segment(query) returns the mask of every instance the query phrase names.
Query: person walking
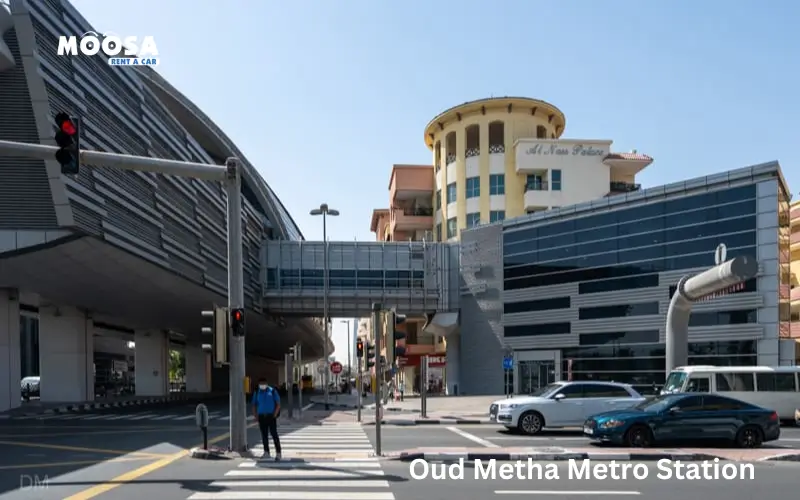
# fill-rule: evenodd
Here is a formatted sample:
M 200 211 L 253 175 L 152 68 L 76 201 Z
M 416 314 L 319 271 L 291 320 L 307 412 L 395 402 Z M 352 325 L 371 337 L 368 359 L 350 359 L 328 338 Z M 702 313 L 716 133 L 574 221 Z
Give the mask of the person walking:
M 253 413 L 260 430 L 264 452 L 262 459 L 267 459 L 271 458 L 269 443 L 269 437 L 272 437 L 275 447 L 276 455 L 275 460 L 278 461 L 282 459 L 281 450 L 281 445 L 277 428 L 277 419 L 280 414 L 280 395 L 278 390 L 268 385 L 266 379 L 260 378 L 258 384 L 258 388 L 253 395 L 252 401 Z
M 404 381 L 401 380 L 399 384 L 399 391 L 400 401 L 403 402 L 404 400 L 405 385 Z

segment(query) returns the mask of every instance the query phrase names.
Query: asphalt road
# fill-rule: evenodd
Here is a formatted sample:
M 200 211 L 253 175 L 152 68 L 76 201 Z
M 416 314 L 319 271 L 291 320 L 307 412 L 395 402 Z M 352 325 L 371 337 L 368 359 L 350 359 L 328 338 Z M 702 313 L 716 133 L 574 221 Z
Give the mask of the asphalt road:
M 570 478 L 568 463 L 555 463 L 548 477 L 539 478 L 535 470 L 531 477 L 502 479 L 500 465 L 507 462 L 497 462 L 497 477 L 485 479 L 474 475 L 477 469 L 473 463 L 465 463 L 463 479 L 447 479 L 436 480 L 431 477 L 432 469 L 428 468 L 429 474 L 426 479 L 414 479 L 410 473 L 410 463 L 385 464 L 383 468 L 386 474 L 398 478 L 390 483 L 395 499 L 406 500 L 423 498 L 427 500 L 462 499 L 553 497 L 568 499 L 607 498 L 635 496 L 649 500 L 673 500 L 677 498 L 702 498 L 706 500 L 785 500 L 789 498 L 796 498 L 797 474 L 800 470 L 800 465 L 791 463 L 753 464 L 753 479 L 733 480 L 694 480 L 660 479 L 657 474 L 663 474 L 655 464 L 641 464 L 639 468 L 647 471 L 647 479 L 638 480 L 629 475 L 628 479 L 587 479 L 575 477 Z M 425 473 L 422 464 L 415 466 L 417 476 Z M 591 462 L 592 467 L 606 465 L 610 462 Z M 436 465 L 438 474 L 441 465 Z
M 0 420 L 0 445 L 4 451 L 0 455 L 0 499 L 13 498 L 43 498 L 64 499 L 77 492 L 150 465 L 172 461 L 185 450 L 202 444 L 202 434 L 194 424 L 194 405 L 173 405 L 157 408 L 124 408 L 72 415 L 67 418 L 52 416 L 41 418 Z M 211 418 L 208 432 L 211 445 L 227 446 L 229 420 L 220 418 Z M 210 414 L 227 415 L 227 409 L 224 403 L 209 406 Z M 248 442 L 261 442 L 256 428 L 249 430 Z M 31 490 L 37 484 L 40 488 L 36 496 L 27 496 L 22 492 Z M 175 415 L 184 416 L 190 414 L 192 419 L 174 419 Z M 45 489 L 40 486 L 49 483 L 50 487 Z

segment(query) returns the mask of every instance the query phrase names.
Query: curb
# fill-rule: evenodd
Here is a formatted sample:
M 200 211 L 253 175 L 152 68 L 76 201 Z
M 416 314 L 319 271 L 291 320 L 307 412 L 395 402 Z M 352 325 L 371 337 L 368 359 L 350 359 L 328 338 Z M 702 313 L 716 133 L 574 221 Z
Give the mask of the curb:
M 800 462 L 800 453 L 796 452 L 787 453 L 775 455 L 758 459 L 758 461 L 763 462 L 775 461 L 796 462 Z
M 401 452 L 399 456 L 391 457 L 392 460 L 407 462 L 421 459 L 426 461 L 493 460 L 503 461 L 520 460 L 546 461 L 593 460 L 656 461 L 664 459 L 689 461 L 712 460 L 717 457 L 708 454 L 686 453 L 643 453 L 639 454 L 617 453 L 573 453 L 569 452 L 557 453 L 526 452 L 518 453 L 474 452 L 431 453 L 421 452 Z
M 195 459 L 208 460 L 226 460 L 231 458 L 226 456 L 224 450 L 215 449 L 211 449 L 193 448 L 190 451 L 190 457 Z
M 414 420 L 385 420 L 381 421 L 381 425 L 404 426 L 433 425 L 460 425 L 493 424 L 495 423 L 488 420 L 474 419 L 416 419 Z M 375 422 L 368 422 L 363 425 L 375 425 Z
M 77 413 L 101 409 L 151 405 L 155 404 L 195 400 L 199 398 L 175 396 L 163 397 L 142 399 L 121 401 L 104 403 L 90 403 L 67 405 L 61 407 L 51 408 L 37 412 L 15 413 L 9 413 L 7 418 L 33 417 L 47 415 L 73 413 Z

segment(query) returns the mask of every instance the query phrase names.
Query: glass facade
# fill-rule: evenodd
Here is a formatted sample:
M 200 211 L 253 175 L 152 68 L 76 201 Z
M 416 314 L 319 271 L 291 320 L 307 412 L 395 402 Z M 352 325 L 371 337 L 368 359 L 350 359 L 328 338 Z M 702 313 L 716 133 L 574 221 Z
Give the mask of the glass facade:
M 740 255 L 756 255 L 756 185 L 740 187 L 625 208 L 519 230 L 511 227 L 505 228 L 503 238 L 504 266 L 504 290 L 512 290 L 576 282 L 580 283 L 580 294 L 658 286 L 658 272 L 713 266 L 713 251 L 721 241 L 728 247 L 728 259 Z
M 632 384 L 642 393 L 652 393 L 654 384 L 659 386 L 665 383 L 665 345 L 657 343 L 658 331 L 653 332 L 632 332 L 616 337 L 610 336 L 603 339 L 606 343 L 601 345 L 562 349 L 562 372 L 566 378 L 570 377 L 575 380 L 612 381 Z M 689 344 L 689 365 L 748 366 L 757 364 L 757 348 L 755 340 L 741 341 L 700 342 Z M 591 334 L 592 339 L 600 341 L 604 334 Z M 657 341 L 640 343 L 636 340 L 653 340 L 653 336 Z
M 375 289 L 394 288 L 405 289 L 409 288 L 424 289 L 425 272 L 421 270 L 378 270 L 334 269 L 329 271 L 329 285 L 331 289 Z M 279 271 L 275 269 L 267 269 L 268 284 L 279 283 L 281 287 L 324 288 L 324 271 L 317 269 L 283 269 Z

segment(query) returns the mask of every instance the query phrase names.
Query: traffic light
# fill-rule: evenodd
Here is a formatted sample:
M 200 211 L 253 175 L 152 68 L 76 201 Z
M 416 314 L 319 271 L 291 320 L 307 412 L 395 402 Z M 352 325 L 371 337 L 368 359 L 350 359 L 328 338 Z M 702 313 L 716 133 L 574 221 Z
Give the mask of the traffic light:
M 201 311 L 202 316 L 206 325 L 202 327 L 201 332 L 205 335 L 212 335 L 212 349 L 213 361 L 215 365 L 229 364 L 228 341 L 228 323 L 227 312 L 225 308 L 217 307 L 212 310 Z
M 356 357 L 359 359 L 363 358 L 364 354 L 364 345 L 363 340 L 359 338 L 358 340 L 357 338 L 356 349 Z
M 366 344 L 366 367 L 367 369 L 371 368 L 375 366 L 375 348 L 374 344 Z
M 65 175 L 78 175 L 80 167 L 80 119 L 71 117 L 68 113 L 61 112 L 56 115 L 55 120 L 58 130 L 55 136 L 55 142 L 60 149 L 57 151 L 55 157 L 61 167 L 61 173 Z
M 231 332 L 233 336 L 239 337 L 243 337 L 245 334 L 245 314 L 243 308 L 238 308 L 236 309 L 232 309 L 230 315 L 230 320 Z
M 396 361 L 396 356 L 404 356 L 406 352 L 405 343 L 406 334 L 403 330 L 398 330 L 397 327 L 406 323 L 407 319 L 406 315 L 398 314 L 390 310 L 385 313 L 384 320 L 384 326 L 386 333 L 387 350 L 386 348 L 388 367 L 394 366 Z

